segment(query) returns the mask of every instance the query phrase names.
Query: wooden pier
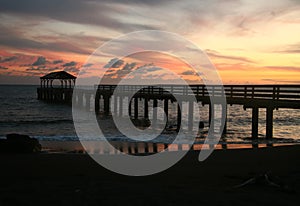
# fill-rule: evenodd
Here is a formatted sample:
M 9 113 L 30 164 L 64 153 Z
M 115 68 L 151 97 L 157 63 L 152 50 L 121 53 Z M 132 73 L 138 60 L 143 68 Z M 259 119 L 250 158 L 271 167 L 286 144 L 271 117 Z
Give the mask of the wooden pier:
M 139 99 L 144 100 L 144 117 L 145 119 L 149 118 L 148 109 L 148 102 L 152 101 L 153 107 L 157 107 L 159 101 L 163 101 L 165 114 L 168 116 L 168 101 L 175 102 L 178 104 L 182 104 L 182 102 L 177 102 L 176 100 L 173 95 L 178 95 L 185 96 L 194 95 L 197 101 L 202 103 L 202 105 L 209 104 L 209 117 L 210 121 L 213 113 L 214 105 L 211 105 L 210 98 L 212 95 L 217 104 L 219 99 L 226 97 L 227 104 L 232 105 L 242 105 L 246 111 L 246 109 L 252 109 L 252 138 L 258 138 L 258 127 L 259 109 L 264 108 L 266 109 L 266 138 L 273 138 L 273 110 L 276 109 L 283 108 L 300 109 L 300 85 L 225 85 L 223 91 L 221 86 L 213 85 L 209 86 L 201 85 L 189 85 L 193 93 L 188 93 L 187 86 L 177 85 L 146 86 L 136 85 L 118 86 L 118 91 L 117 96 L 112 96 L 117 85 L 99 85 L 96 91 L 92 91 L 84 90 L 77 92 L 73 100 L 76 105 L 84 107 L 90 111 L 90 102 L 94 100 L 95 112 L 100 112 L 100 99 L 103 99 L 103 112 L 109 115 L 111 107 L 114 107 L 114 111 L 117 111 L 117 106 L 119 106 L 119 116 L 122 116 L 124 108 L 122 108 L 123 103 L 133 91 L 138 91 L 128 103 L 129 116 L 136 119 L 139 117 L 138 110 Z M 176 126 L 180 127 L 181 113 L 178 106 L 177 118 L 178 122 Z M 189 114 L 193 114 L 191 103 L 189 103 Z M 227 111 L 223 111 L 224 119 L 226 119 Z M 153 113 L 153 119 L 157 119 L 157 114 Z M 114 98 L 114 105 L 111 105 L 111 98 Z M 193 121 L 189 121 L 189 127 L 192 127 L 191 122 Z M 226 133 L 226 124 L 223 132 Z M 167 91 L 172 91 L 172 94 L 171 94 Z M 93 98 L 94 93 L 96 98 Z
M 177 113 L 177 127 L 180 128 L 181 117 L 180 106 L 183 102 L 177 102 L 173 95 L 180 95 L 182 99 L 186 99 L 189 106 L 189 115 L 193 115 L 193 103 L 188 101 L 188 97 L 193 95 L 197 101 L 203 105 L 209 105 L 209 119 L 211 120 L 215 105 L 211 105 L 210 97 L 214 98 L 215 104 L 218 104 L 218 100 L 226 98 L 227 105 L 241 105 L 246 109 L 252 109 L 252 138 L 258 138 L 258 127 L 259 109 L 266 108 L 266 138 L 273 138 L 273 113 L 274 109 L 285 108 L 300 109 L 300 85 L 226 85 L 222 86 L 218 85 L 190 85 L 191 91 L 187 86 L 179 85 L 158 85 L 154 86 L 128 85 L 118 86 L 118 93 L 114 94 L 117 85 L 99 85 L 92 89 L 76 89 L 72 99 L 72 88 L 68 87 L 57 88 L 47 87 L 42 87 L 38 89 L 38 98 L 42 100 L 53 102 L 70 102 L 73 98 L 73 104 L 78 107 L 83 108 L 89 111 L 100 112 L 109 115 L 112 109 L 119 112 L 115 115 L 123 116 L 125 110 L 132 119 L 138 119 L 140 115 L 138 110 L 140 101 L 138 100 L 143 100 L 143 119 L 149 119 L 149 101 L 152 101 L 153 108 L 158 106 L 158 101 L 162 101 L 165 113 L 168 118 L 169 112 L 169 102 L 176 102 L 178 106 Z M 226 133 L 227 106 L 222 109 L 222 116 L 225 120 L 223 133 Z M 123 101 L 128 101 L 128 108 L 123 108 Z M 131 99 L 127 98 L 135 91 L 137 91 Z M 192 120 L 189 120 L 189 128 L 192 128 Z M 153 113 L 153 119 L 157 119 L 157 114 Z M 100 100 L 104 104 L 100 107 Z M 214 128 L 214 125 L 209 126 Z M 213 121 L 208 122 L 213 123 Z

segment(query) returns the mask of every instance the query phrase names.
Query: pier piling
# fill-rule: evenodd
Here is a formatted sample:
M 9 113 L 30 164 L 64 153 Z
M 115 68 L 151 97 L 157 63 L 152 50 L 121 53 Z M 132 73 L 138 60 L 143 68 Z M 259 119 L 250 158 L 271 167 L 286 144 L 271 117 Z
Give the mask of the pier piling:
M 257 107 L 253 107 L 252 110 L 252 138 L 258 138 L 258 122 L 259 112 L 259 108 Z
M 144 117 L 145 119 L 149 119 L 149 114 L 148 103 L 148 99 L 146 98 L 144 98 Z
M 168 99 L 164 99 L 164 106 L 165 120 L 167 123 L 168 119 L 168 113 L 169 115 L 168 108 L 168 103 L 169 103 Z
M 268 139 L 273 137 L 273 112 L 274 108 L 272 107 L 267 107 L 266 112 L 266 138 Z
M 134 119 L 138 119 L 138 98 L 134 98 Z

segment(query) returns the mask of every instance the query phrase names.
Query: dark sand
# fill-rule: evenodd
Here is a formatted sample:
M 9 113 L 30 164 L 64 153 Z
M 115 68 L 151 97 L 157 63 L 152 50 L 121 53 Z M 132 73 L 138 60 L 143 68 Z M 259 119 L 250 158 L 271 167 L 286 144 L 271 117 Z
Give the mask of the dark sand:
M 198 162 L 198 152 L 191 152 L 177 164 L 164 172 L 155 175 L 144 177 L 129 177 L 116 174 L 105 169 L 93 161 L 87 154 L 46 154 L 28 155 L 14 154 L 0 155 L 1 168 L 0 173 L 1 178 L 0 189 L 0 206 L 13 205 L 27 206 L 40 205 L 168 205 L 272 205 L 300 205 L 300 145 L 283 147 L 242 150 L 223 150 L 215 151 L 205 162 Z M 262 183 L 249 185 L 235 189 L 234 186 L 240 184 L 247 179 L 266 172 L 270 172 L 277 177 L 290 189 L 286 190 Z

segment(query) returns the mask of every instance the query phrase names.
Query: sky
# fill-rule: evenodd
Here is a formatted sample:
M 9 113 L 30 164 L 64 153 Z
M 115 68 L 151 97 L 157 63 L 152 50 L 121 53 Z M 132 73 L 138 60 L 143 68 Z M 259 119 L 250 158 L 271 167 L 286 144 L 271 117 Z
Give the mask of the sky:
M 64 70 L 75 75 L 79 73 L 82 67 L 93 67 L 94 71 L 99 68 L 88 62 L 88 58 L 95 50 L 106 42 L 131 32 L 146 30 L 158 30 L 176 33 L 193 42 L 206 53 L 217 70 L 224 84 L 300 84 L 300 0 L 280 0 L 264 1 L 242 0 L 176 0 L 172 1 L 164 0 L 66 0 L 0 0 L 0 84 L 39 84 L 39 77 L 51 72 Z M 194 72 L 183 63 L 168 57 L 147 52 L 146 58 L 137 55 L 116 61 L 119 65 L 109 65 L 109 61 L 104 62 L 111 75 L 114 79 L 122 69 L 135 69 L 145 64 L 148 68 L 150 78 L 161 74 L 158 68 L 166 66 L 172 67 L 184 78 L 191 81 L 197 81 Z M 160 64 L 161 60 L 168 63 Z

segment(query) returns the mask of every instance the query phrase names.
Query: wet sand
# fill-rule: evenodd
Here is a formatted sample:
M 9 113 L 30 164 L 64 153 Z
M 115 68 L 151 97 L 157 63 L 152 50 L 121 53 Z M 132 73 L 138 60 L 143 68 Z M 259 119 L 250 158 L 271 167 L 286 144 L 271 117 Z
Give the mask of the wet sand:
M 11 205 L 101 205 L 300 205 L 300 146 L 287 146 L 283 147 L 236 150 L 216 150 L 205 162 L 198 162 L 198 152 L 192 151 L 174 166 L 159 174 L 143 177 L 132 177 L 116 174 L 98 165 L 87 154 L 69 154 L 65 153 L 57 154 L 6 154 L 0 155 L 1 166 L 0 201 L 0 206 Z M 272 177 L 277 177 L 276 183 L 280 182 L 284 187 L 271 186 L 264 181 L 238 188 L 233 188 L 248 179 L 270 171 Z

